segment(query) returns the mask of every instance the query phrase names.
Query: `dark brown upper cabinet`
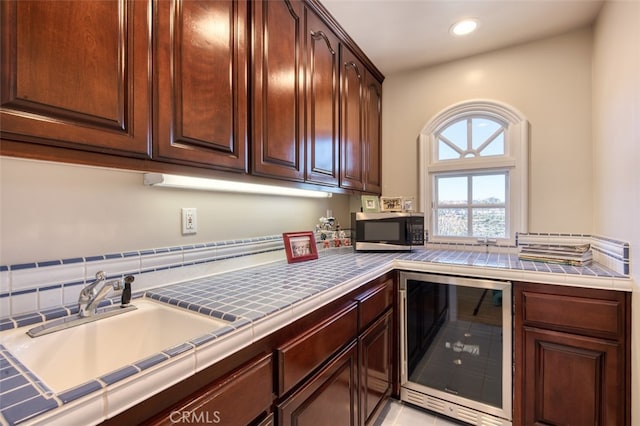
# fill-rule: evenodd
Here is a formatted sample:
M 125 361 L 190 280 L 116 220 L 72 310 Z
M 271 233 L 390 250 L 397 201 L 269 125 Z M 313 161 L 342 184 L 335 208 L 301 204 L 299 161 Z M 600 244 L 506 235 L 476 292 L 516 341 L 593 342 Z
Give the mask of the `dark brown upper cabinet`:
M 365 126 L 364 157 L 364 191 L 377 194 L 381 194 L 382 188 L 381 166 L 382 124 L 382 84 L 368 72 L 365 75 L 366 88 L 365 99 L 365 114 L 364 112 Z
M 151 90 L 149 65 L 151 61 L 150 1 L 22 1 L 8 0 L 2 2 L 1 106 L 0 113 L 2 139 L 90 151 L 123 154 L 130 157 L 148 158 L 150 154 L 151 136 Z
M 154 77 L 155 115 L 154 126 L 154 157 L 161 159 L 241 172 L 247 172 L 248 118 L 247 114 L 248 44 L 248 5 L 246 0 L 220 1 L 193 1 L 171 0 L 154 3 L 155 70 Z
M 340 187 L 362 191 L 364 187 L 364 131 L 365 90 L 364 75 L 365 70 L 363 65 L 359 60 L 344 44 L 341 48 L 341 145 Z
M 341 136 L 341 164 L 340 187 L 377 194 L 381 194 L 381 135 L 382 99 L 382 85 L 365 67 L 347 47 L 341 50 Z
M 120 0 L 116 1 L 44 0 L 23 1 L 7 0 L 0 3 L 1 66 L 0 87 L 0 154 L 6 155 L 128 169 L 180 173 L 215 174 L 219 171 L 254 175 L 330 188 L 337 192 L 381 193 L 380 163 L 382 75 L 318 0 Z
M 305 44 L 307 73 L 306 86 L 306 153 L 306 181 L 334 186 L 339 186 L 339 122 L 340 90 L 339 73 L 340 69 L 339 54 L 339 40 L 333 31 L 312 11 L 307 8 L 306 19 Z
M 304 181 L 304 3 L 299 1 L 277 0 L 266 0 L 252 2 L 252 35 L 253 83 L 251 92 L 253 105 L 252 142 L 252 173 L 257 175 L 282 178 L 297 181 Z

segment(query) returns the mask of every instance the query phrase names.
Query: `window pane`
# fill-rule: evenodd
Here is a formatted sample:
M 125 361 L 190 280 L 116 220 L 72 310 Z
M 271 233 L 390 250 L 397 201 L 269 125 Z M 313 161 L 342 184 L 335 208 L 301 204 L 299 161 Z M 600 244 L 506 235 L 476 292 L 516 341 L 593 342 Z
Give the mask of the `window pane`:
M 485 237 L 504 238 L 506 235 L 505 208 L 474 208 L 472 211 L 472 215 L 473 237 Z
M 467 121 L 465 118 L 450 125 L 443 130 L 440 134 L 446 138 L 457 146 L 463 151 L 467 150 Z
M 480 152 L 480 156 L 488 156 L 503 155 L 505 154 L 504 147 L 504 130 L 499 135 Z
M 498 129 L 502 127 L 500 123 L 484 118 L 472 118 L 472 148 L 476 149 L 489 139 Z
M 436 181 L 438 198 L 438 205 L 445 204 L 468 204 L 468 191 L 467 187 L 468 181 L 467 177 L 438 177 Z
M 438 146 L 438 160 L 442 160 L 455 159 L 460 158 L 460 154 L 443 141 L 439 139 Z
M 495 175 L 480 175 L 472 177 L 473 193 L 473 204 L 505 204 L 506 182 L 506 174 L 497 174 Z
M 506 193 L 508 172 L 476 173 L 455 176 L 447 175 L 434 176 L 436 185 L 437 199 L 434 211 L 434 221 L 436 225 L 433 235 L 456 237 L 477 237 L 506 238 Z
M 468 210 L 465 208 L 445 208 L 445 209 L 436 209 L 437 235 L 456 236 L 462 236 L 460 237 L 468 236 Z

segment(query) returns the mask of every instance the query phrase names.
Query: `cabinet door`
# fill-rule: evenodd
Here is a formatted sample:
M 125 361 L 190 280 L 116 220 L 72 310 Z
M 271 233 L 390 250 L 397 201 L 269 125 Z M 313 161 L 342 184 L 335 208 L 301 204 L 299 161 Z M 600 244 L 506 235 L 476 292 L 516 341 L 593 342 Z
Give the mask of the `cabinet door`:
M 301 426 L 315 426 L 356 425 L 358 421 L 357 374 L 357 343 L 355 340 L 337 355 L 323 368 L 281 404 L 277 406 L 278 424 L 282 426 L 296 425 Z
M 253 110 L 252 173 L 258 175 L 284 178 L 299 181 L 304 180 L 304 156 L 303 133 L 304 113 L 303 50 L 304 40 L 303 3 L 299 1 L 279 0 L 265 0 L 252 3 L 253 9 Z
M 2 27 L 2 66 L 0 119 L 2 123 L 1 138 L 93 151 L 127 155 L 145 158 L 150 155 L 151 98 L 149 81 L 150 77 L 151 46 L 149 22 L 150 1 L 22 1 L 8 0 L 1 3 Z
M 531 425 L 625 425 L 623 405 L 620 401 L 625 395 L 619 391 L 623 388 L 624 357 L 620 345 L 615 342 L 599 339 L 540 329 L 524 327 L 523 367 L 522 424 Z
M 364 169 L 363 165 L 364 151 L 364 131 L 363 127 L 364 101 L 364 67 L 351 51 L 341 44 L 341 159 L 340 186 L 347 189 L 364 190 Z
M 338 39 L 328 26 L 313 12 L 307 8 L 305 38 L 306 64 L 307 68 L 306 95 L 307 132 L 306 143 L 306 181 L 322 184 L 337 186 L 339 179 L 338 163 L 339 151 L 339 43 Z
M 368 424 L 374 420 L 373 416 L 382 405 L 391 392 L 392 376 L 392 326 L 391 317 L 393 312 L 389 311 L 360 336 L 360 401 L 363 423 Z
M 381 178 L 381 150 L 382 130 L 381 126 L 382 112 L 382 85 L 370 74 L 366 72 L 366 93 L 365 126 L 364 161 L 364 191 L 377 194 L 381 194 L 382 181 Z
M 173 0 L 156 2 L 155 11 L 155 110 L 156 114 L 154 139 L 157 158 L 239 171 L 247 171 L 246 151 L 248 126 L 247 115 L 247 37 L 248 29 L 246 0 L 220 1 L 192 1 Z

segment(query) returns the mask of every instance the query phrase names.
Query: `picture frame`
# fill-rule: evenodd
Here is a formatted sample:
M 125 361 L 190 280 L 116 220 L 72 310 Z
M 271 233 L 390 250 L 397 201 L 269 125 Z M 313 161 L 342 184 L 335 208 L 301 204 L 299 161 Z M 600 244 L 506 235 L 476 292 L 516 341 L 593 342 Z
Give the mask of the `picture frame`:
M 309 260 L 318 259 L 318 253 L 314 233 L 310 231 L 305 231 L 303 232 L 293 232 L 283 233 L 283 237 L 286 255 L 288 263 L 300 262 Z
M 405 212 L 414 212 L 415 210 L 415 198 L 413 197 L 403 197 L 402 200 L 402 210 Z
M 383 212 L 399 212 L 403 211 L 403 197 L 380 197 L 380 210 Z
M 361 200 L 362 212 L 380 212 L 380 201 L 378 196 L 370 195 L 362 195 Z

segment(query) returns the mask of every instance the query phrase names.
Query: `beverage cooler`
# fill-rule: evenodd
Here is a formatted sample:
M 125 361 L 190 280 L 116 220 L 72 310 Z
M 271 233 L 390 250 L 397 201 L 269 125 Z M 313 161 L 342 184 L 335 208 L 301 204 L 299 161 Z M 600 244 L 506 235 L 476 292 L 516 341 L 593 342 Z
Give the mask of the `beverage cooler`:
M 471 424 L 482 425 L 512 425 L 512 322 L 511 283 L 509 282 L 420 273 L 400 272 L 401 371 L 401 399 L 405 401 Z

